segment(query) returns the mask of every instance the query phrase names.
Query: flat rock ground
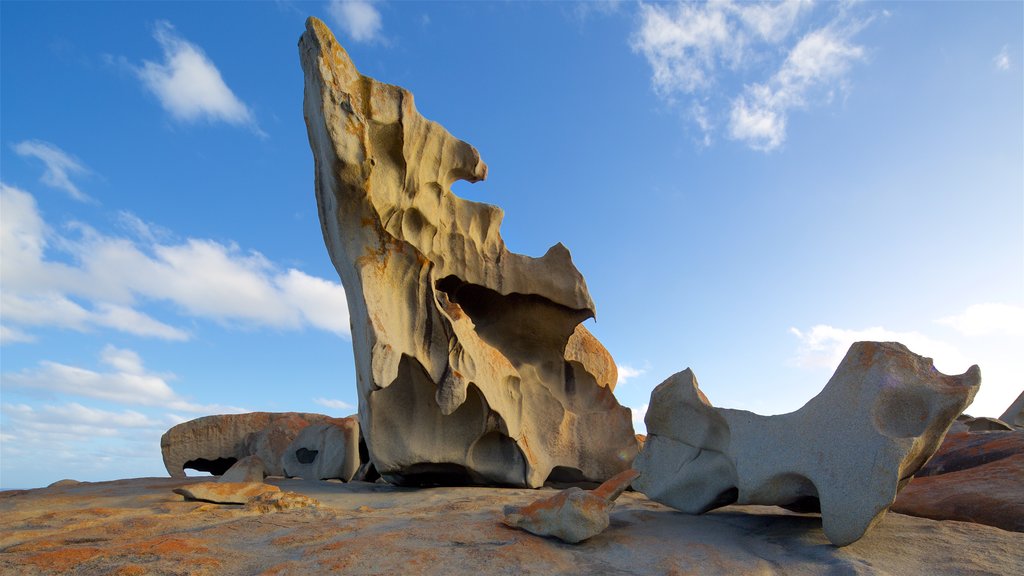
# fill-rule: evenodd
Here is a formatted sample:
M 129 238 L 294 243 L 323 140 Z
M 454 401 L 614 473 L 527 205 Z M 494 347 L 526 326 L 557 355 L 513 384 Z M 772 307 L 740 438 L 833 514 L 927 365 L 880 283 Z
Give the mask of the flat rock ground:
M 776 507 L 732 506 L 701 516 L 686 516 L 629 491 L 619 498 L 607 531 L 579 545 L 570 545 L 506 527 L 500 521 L 504 504 L 522 505 L 554 493 L 551 489 L 440 488 L 414 489 L 363 483 L 312 482 L 295 479 L 267 479 L 270 484 L 317 499 L 321 507 L 261 513 L 239 506 L 186 501 L 171 489 L 210 478 L 146 478 L 97 483 L 84 483 L 33 490 L 0 492 L 0 574 L 112 574 L 116 575 L 171 574 L 251 575 L 318 574 L 1009 574 L 1024 575 L 1024 534 L 973 523 L 932 520 L 890 513 L 863 540 L 842 549 L 828 544 L 816 515 L 792 514 Z

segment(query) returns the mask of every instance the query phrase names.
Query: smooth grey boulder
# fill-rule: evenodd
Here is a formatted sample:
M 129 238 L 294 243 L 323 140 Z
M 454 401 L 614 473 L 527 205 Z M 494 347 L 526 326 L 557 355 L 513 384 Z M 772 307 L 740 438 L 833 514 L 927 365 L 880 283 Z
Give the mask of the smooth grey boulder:
M 824 389 L 796 413 L 765 417 L 745 411 L 713 408 L 701 392 L 690 369 L 672 376 L 653 391 L 645 421 L 649 430 L 645 448 L 633 465 L 642 474 L 632 485 L 652 499 L 689 513 L 698 513 L 732 503 L 778 505 L 800 511 L 820 511 L 825 534 L 834 545 L 844 546 L 857 540 L 884 516 L 896 495 L 939 446 L 952 421 L 971 403 L 980 385 L 980 371 L 976 365 L 958 377 L 939 374 L 929 358 L 918 356 L 899 343 L 858 342 L 853 345 Z
M 608 352 L 580 323 L 596 314 L 585 282 L 564 245 L 557 244 L 539 259 L 509 252 L 499 232 L 503 214 L 498 207 L 460 199 L 450 191 L 454 181 L 483 181 L 488 171 L 477 150 L 419 114 L 410 91 L 363 76 L 323 22 L 310 17 L 298 46 L 305 80 L 303 109 L 314 162 L 316 196 L 324 242 L 347 293 L 356 368 L 360 426 L 373 465 L 387 481 L 399 484 L 484 484 L 538 487 L 548 480 L 603 481 L 628 468 L 637 452 L 630 411 L 614 399 L 615 367 Z
M 226 471 L 217 481 L 220 482 L 263 482 L 266 476 L 265 463 L 258 455 L 250 455 L 239 460 Z
M 316 480 L 339 479 L 347 482 L 353 479 L 360 467 L 359 442 L 359 424 L 356 416 L 332 419 L 311 425 L 302 430 L 281 456 L 285 476 Z

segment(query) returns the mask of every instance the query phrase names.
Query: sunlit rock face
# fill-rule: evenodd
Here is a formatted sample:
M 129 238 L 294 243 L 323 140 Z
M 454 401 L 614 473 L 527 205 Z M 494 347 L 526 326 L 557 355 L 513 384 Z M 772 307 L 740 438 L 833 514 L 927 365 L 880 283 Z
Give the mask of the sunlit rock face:
M 175 425 L 161 436 L 161 450 L 165 467 L 172 477 L 182 478 L 186 476 L 185 468 L 220 476 L 226 472 L 239 460 L 252 455 L 260 456 L 268 475 L 283 475 L 284 471 L 281 462 L 283 453 L 300 432 L 309 425 L 327 420 L 328 416 L 321 414 L 252 412 L 254 413 L 205 416 Z
M 389 481 L 410 484 L 479 483 L 537 487 L 549 479 L 602 481 L 629 467 L 637 451 L 629 411 L 614 399 L 615 366 L 607 352 L 580 323 L 595 313 L 583 278 L 560 243 L 538 259 L 508 252 L 499 233 L 502 211 L 497 207 L 459 199 L 449 189 L 456 180 L 484 180 L 488 169 L 475 149 L 417 113 L 411 92 L 362 76 L 324 23 L 311 17 L 298 46 L 305 77 L 304 112 L 316 170 L 316 193 L 324 241 L 347 292 L 358 381 L 360 425 L 370 456 L 378 471 Z
M 981 383 L 977 365 L 958 377 L 940 374 L 929 359 L 916 355 L 899 343 L 855 342 L 825 388 L 796 413 L 765 417 L 747 411 L 712 408 L 689 369 L 671 377 L 653 391 L 645 421 L 649 432 L 644 449 L 634 466 L 642 474 L 632 485 L 652 499 L 690 513 L 699 513 L 732 503 L 778 505 L 798 511 L 821 511 L 823 530 L 832 543 L 842 546 L 854 542 L 883 517 L 898 493 L 933 454 L 956 417 L 971 403 Z

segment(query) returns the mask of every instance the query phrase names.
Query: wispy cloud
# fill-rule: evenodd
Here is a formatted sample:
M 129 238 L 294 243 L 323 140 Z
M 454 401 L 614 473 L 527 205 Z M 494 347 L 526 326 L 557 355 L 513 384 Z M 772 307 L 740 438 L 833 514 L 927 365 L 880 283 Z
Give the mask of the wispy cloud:
M 796 366 L 835 369 L 839 364 L 852 344 L 859 341 L 893 341 L 902 343 L 915 353 L 932 358 L 939 369 L 949 373 L 958 373 L 970 365 L 965 357 L 958 348 L 951 344 L 935 339 L 916 331 L 893 331 L 880 326 L 861 329 L 846 329 L 820 324 L 805 331 L 790 327 L 790 332 L 799 339 L 799 347 L 795 356 L 792 360 Z
M 1024 306 L 999 303 L 984 303 L 969 306 L 964 312 L 939 319 L 937 323 L 949 326 L 963 334 L 972 337 L 993 335 L 1010 336 L 1024 336 Z
M 382 16 L 371 0 L 330 0 L 328 7 L 328 12 L 333 22 L 342 29 L 345 35 L 353 41 L 368 43 L 382 40 Z
M 170 23 L 163 21 L 156 23 L 154 35 L 163 52 L 163 62 L 145 61 L 136 71 L 144 86 L 156 96 L 165 110 L 179 121 L 194 122 L 199 120 L 220 121 L 235 125 L 248 127 L 258 134 L 263 135 L 249 107 L 241 101 L 227 85 L 218 69 L 201 48 L 181 37 Z
M 618 376 L 616 385 L 624 384 L 628 381 L 646 373 L 646 369 L 640 369 L 622 364 L 617 364 L 617 368 Z
M 1 293 L 5 342 L 26 341 L 32 337 L 24 328 L 49 326 L 80 330 L 108 328 L 142 336 L 176 340 L 187 340 L 189 333 L 150 316 L 140 309 L 149 301 L 172 302 L 180 315 L 211 320 L 230 326 L 300 329 L 310 326 L 344 336 L 349 334 L 349 316 L 342 284 L 311 276 L 294 268 L 281 270 L 260 253 L 206 239 L 167 240 L 171 235 L 135 218 L 129 220 L 136 239 L 103 234 L 80 222 L 70 227 L 71 235 L 58 234 L 43 219 L 32 195 L 0 182 L 3 258 L 0 262 L 5 287 Z M 62 253 L 62 260 L 51 259 L 50 252 Z
M 993 59 L 993 64 L 996 69 L 1000 71 L 1007 71 L 1010 69 L 1011 61 L 1009 53 L 1009 49 L 1007 45 L 1004 45 L 999 52 Z
M 824 5 L 836 14 L 828 24 L 801 30 L 801 25 L 814 10 L 812 2 L 801 0 L 778 2 L 732 2 L 727 0 L 700 4 L 688 3 L 641 5 L 639 27 L 633 38 L 633 50 L 644 55 L 652 70 L 652 85 L 657 94 L 672 105 L 680 104 L 679 99 L 690 100 L 682 109 L 702 133 L 700 145 L 709 146 L 719 123 L 727 123 L 729 137 L 758 150 L 773 150 L 785 142 L 788 116 L 792 110 L 809 106 L 812 102 L 829 101 L 835 89 L 844 88 L 851 63 L 864 59 L 864 48 L 853 43 L 853 37 L 867 22 L 854 19 L 845 5 Z
M 336 410 L 348 411 L 354 409 L 353 405 L 338 399 L 330 399 L 321 397 L 313 398 L 314 402 L 322 406 Z
M 47 185 L 66 191 L 72 198 L 79 201 L 87 202 L 92 200 L 89 196 L 82 192 L 71 179 L 71 175 L 84 175 L 89 173 L 88 169 L 76 158 L 50 143 L 38 140 L 29 140 L 18 143 L 13 146 L 16 153 L 22 156 L 33 157 L 42 161 L 46 167 L 41 179 Z
M 151 406 L 194 413 L 245 412 L 243 408 L 227 406 L 195 404 L 177 394 L 168 383 L 174 374 L 159 374 L 148 372 L 137 352 L 108 345 L 101 352 L 100 360 L 109 370 L 102 372 L 51 361 L 41 361 L 37 368 L 14 373 L 2 373 L 3 386 L 21 389 L 99 399 L 127 406 Z
M 785 141 L 787 117 L 790 111 L 807 105 L 809 97 L 817 90 L 826 90 L 834 84 L 841 84 L 852 62 L 863 59 L 863 47 L 852 44 L 849 38 L 855 28 L 826 27 L 807 34 L 793 47 L 780 69 L 765 84 L 756 83 L 745 87 L 744 93 L 732 101 L 729 128 L 731 137 L 745 142 L 753 148 L 767 151 L 779 147 Z

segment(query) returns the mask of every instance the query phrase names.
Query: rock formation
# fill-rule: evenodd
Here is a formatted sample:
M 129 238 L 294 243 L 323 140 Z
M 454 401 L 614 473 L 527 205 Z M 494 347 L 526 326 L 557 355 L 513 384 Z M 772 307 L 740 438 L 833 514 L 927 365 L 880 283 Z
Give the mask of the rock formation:
M 323 236 L 348 298 L 357 375 L 360 427 L 377 472 L 392 482 L 410 484 L 478 483 L 538 487 L 549 478 L 602 481 L 628 468 L 637 451 L 629 410 L 619 405 L 613 396 L 614 364 L 605 349 L 580 323 L 596 314 L 584 281 L 565 247 L 558 243 L 539 259 L 508 252 L 499 233 L 502 211 L 497 207 L 459 199 L 449 189 L 456 180 L 484 180 L 488 171 L 477 150 L 419 114 L 409 91 L 362 76 L 327 27 L 311 17 L 298 46 L 305 77 L 304 113 L 315 166 L 316 193 Z
M 587 491 L 575 486 L 562 491 L 551 497 L 539 500 L 527 506 L 505 506 L 503 522 L 509 526 L 522 529 L 541 536 L 553 536 L 568 543 L 575 544 L 592 537 L 604 531 L 610 523 L 609 512 L 614 506 L 614 502 L 639 474 L 631 469 L 619 473 L 592 491 Z
M 280 492 L 280 487 L 256 482 L 201 482 L 173 489 L 174 493 L 184 496 L 186 500 L 191 500 L 223 504 L 245 504 L 252 498 L 267 492 Z
M 892 507 L 893 512 L 941 520 L 954 520 L 979 523 L 1024 533 L 1024 430 L 1010 431 L 989 431 L 948 434 L 938 451 L 916 475 L 907 487 L 899 493 Z
M 217 481 L 224 483 L 253 482 L 263 482 L 266 476 L 266 467 L 261 457 L 256 455 L 250 455 L 239 460 L 226 471 Z
M 689 513 L 699 513 L 731 503 L 779 505 L 800 511 L 821 511 L 824 533 L 835 545 L 844 546 L 857 540 L 884 515 L 898 492 L 938 447 L 951 423 L 973 399 L 980 384 L 980 372 L 976 365 L 960 376 L 945 376 L 935 370 L 930 359 L 915 355 L 899 343 L 855 342 L 823 391 L 795 413 L 765 417 L 745 411 L 713 408 L 700 390 L 690 369 L 670 377 L 653 391 L 646 419 L 648 434 L 645 448 L 633 466 L 642 473 L 633 486 L 655 500 Z
M 178 478 L 185 477 L 184 469 L 188 468 L 221 476 L 239 460 L 251 455 L 258 455 L 263 461 L 268 475 L 283 475 L 281 455 L 302 429 L 312 424 L 328 420 L 328 416 L 318 414 L 253 412 L 255 413 L 206 416 L 176 425 L 167 431 L 161 438 L 161 449 L 165 466 L 170 476 Z
M 313 480 L 340 479 L 347 482 L 352 480 L 360 466 L 358 417 L 353 416 L 345 418 L 338 418 L 311 425 L 302 430 L 284 452 L 282 462 L 285 477 L 297 477 Z
M 999 420 L 1016 427 L 1024 427 L 1024 391 L 1022 391 L 1020 395 L 1008 406 L 1006 410 L 999 418 Z

